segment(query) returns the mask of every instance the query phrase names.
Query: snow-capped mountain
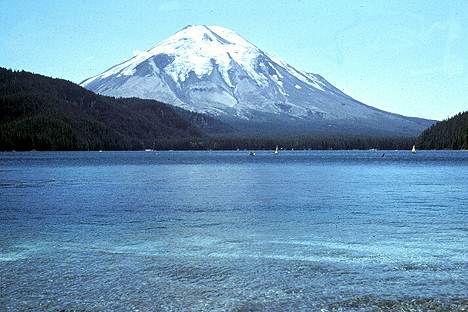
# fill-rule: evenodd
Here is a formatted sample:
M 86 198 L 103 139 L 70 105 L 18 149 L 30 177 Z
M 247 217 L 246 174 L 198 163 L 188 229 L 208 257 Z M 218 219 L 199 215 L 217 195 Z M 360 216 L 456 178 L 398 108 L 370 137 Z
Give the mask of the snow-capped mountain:
M 134 97 L 154 99 L 197 112 L 205 113 L 225 119 L 234 119 L 252 122 L 266 122 L 282 120 L 308 125 L 312 128 L 317 125 L 337 126 L 344 125 L 348 128 L 359 127 L 368 129 L 385 128 L 399 130 L 395 132 L 417 134 L 432 123 L 428 121 L 388 113 L 363 104 L 346 95 L 319 75 L 300 71 L 282 60 L 263 51 L 233 31 L 219 26 L 190 25 L 148 50 L 140 53 L 127 61 L 112 67 L 103 73 L 85 80 L 80 85 L 100 94 L 120 97 Z

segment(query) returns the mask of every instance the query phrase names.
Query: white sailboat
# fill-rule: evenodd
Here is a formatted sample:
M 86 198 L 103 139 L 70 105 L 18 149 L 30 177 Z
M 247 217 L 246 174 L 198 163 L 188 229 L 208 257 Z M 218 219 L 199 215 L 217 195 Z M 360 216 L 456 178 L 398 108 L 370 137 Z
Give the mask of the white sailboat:
M 414 144 L 411 151 L 411 153 L 415 154 L 416 153 L 416 149 Z
M 277 144 L 275 151 L 274 150 L 274 154 L 278 154 L 279 153 L 278 146 Z

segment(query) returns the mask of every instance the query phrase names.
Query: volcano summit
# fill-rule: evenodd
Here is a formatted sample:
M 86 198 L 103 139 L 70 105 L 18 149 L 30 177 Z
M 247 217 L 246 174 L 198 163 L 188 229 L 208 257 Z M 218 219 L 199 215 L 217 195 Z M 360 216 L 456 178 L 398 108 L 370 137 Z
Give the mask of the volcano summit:
M 120 97 L 134 97 L 157 100 L 192 111 L 211 115 L 231 124 L 253 129 L 263 125 L 281 131 L 287 130 L 307 132 L 314 131 L 340 133 L 399 135 L 416 135 L 433 123 L 433 121 L 403 116 L 383 111 L 364 104 L 345 94 L 319 75 L 298 70 L 284 61 L 263 51 L 233 31 L 219 26 L 190 25 L 149 49 L 120 64 L 114 66 L 99 75 L 84 80 L 81 85 L 89 90 L 105 95 Z

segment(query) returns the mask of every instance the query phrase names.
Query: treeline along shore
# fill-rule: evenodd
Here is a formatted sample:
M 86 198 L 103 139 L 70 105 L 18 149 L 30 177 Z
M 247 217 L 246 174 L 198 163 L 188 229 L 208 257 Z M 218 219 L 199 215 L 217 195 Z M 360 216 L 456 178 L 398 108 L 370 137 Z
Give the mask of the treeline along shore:
M 428 129 L 419 137 L 379 137 L 371 135 L 328 135 L 324 133 L 306 133 L 299 135 L 289 135 L 245 134 L 208 115 L 191 112 L 156 101 L 133 98 L 116 98 L 98 95 L 66 80 L 52 78 L 23 71 L 16 71 L 0 68 L 0 151 L 54 150 L 58 151 L 95 150 L 141 150 L 145 149 L 166 150 L 232 150 L 243 149 L 270 150 L 278 146 L 285 149 L 305 150 L 388 149 L 410 149 L 415 142 L 420 149 L 459 149 L 468 147 L 468 113 L 463 113 L 435 125 Z

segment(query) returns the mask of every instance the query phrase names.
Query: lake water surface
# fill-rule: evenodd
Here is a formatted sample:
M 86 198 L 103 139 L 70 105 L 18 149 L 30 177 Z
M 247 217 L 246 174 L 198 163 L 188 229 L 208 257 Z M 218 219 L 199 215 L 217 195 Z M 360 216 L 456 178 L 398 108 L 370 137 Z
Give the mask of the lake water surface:
M 468 309 L 468 266 L 467 262 L 468 230 L 468 152 L 419 152 L 414 155 L 406 151 L 293 151 L 274 155 L 270 152 L 260 152 L 254 157 L 242 152 L 68 152 L 0 153 L 0 308 L 9 311 L 67 310 L 162 311 L 186 310 L 203 311 L 364 311 L 459 310 Z

